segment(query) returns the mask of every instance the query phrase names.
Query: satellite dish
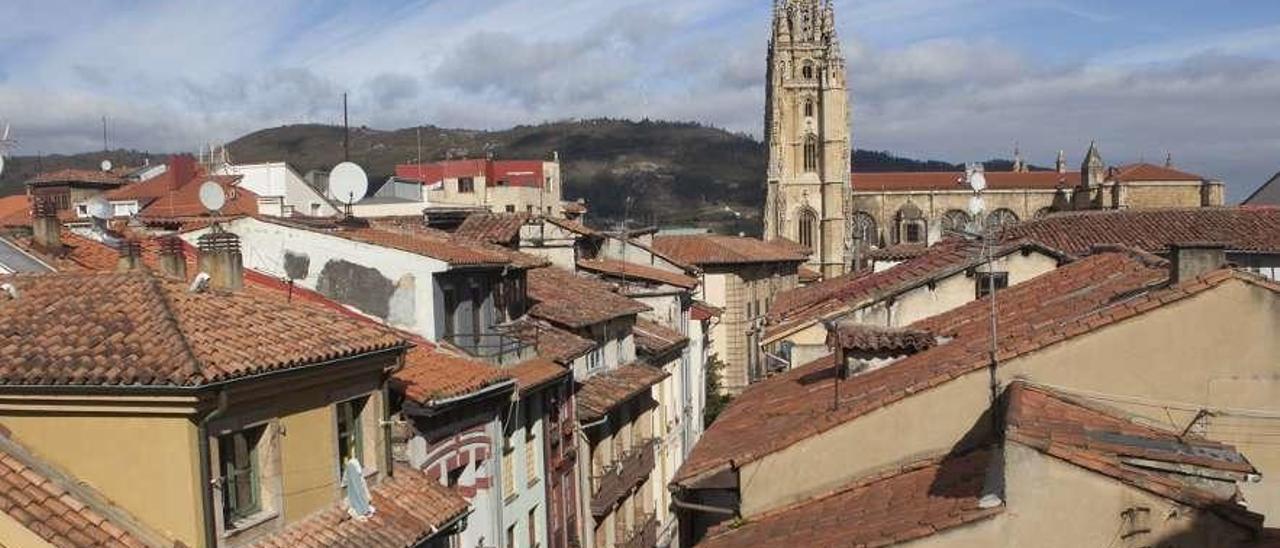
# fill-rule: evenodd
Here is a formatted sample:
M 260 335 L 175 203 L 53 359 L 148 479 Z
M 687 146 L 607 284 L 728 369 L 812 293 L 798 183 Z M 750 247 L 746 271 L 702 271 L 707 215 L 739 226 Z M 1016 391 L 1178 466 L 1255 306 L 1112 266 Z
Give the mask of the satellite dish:
M 211 212 L 217 212 L 221 210 L 226 202 L 226 195 L 220 184 L 213 181 L 207 181 L 201 185 L 199 192 L 199 198 L 202 205 Z
M 5 162 L 4 157 L 2 153 L 0 153 L 0 174 L 2 174 L 4 169 Z
M 329 188 L 335 199 L 349 206 L 364 198 L 368 190 L 368 177 L 364 170 L 356 164 L 351 162 L 343 162 L 334 167 L 329 176 Z
M 975 195 L 970 198 L 968 208 L 970 214 L 976 217 L 985 210 L 985 203 L 983 197 L 979 195 Z
M 982 164 L 975 163 L 966 165 L 966 182 L 971 189 L 976 193 L 981 193 L 987 188 L 987 184 Z
M 104 159 L 100 164 L 101 171 L 107 172 L 111 170 L 113 166 L 112 161 Z
M 90 199 L 87 203 L 87 212 L 92 218 L 97 219 L 107 220 L 111 218 L 111 207 L 108 201 L 103 196 L 99 195 Z

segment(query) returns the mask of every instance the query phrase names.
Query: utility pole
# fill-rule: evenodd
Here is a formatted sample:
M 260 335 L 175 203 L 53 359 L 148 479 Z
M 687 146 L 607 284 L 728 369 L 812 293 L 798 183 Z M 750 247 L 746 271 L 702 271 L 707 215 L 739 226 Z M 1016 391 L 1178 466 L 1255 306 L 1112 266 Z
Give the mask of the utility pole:
M 349 161 L 349 123 L 348 116 L 347 93 L 343 92 L 343 116 L 344 138 L 343 146 L 344 154 L 344 161 Z
M 109 151 L 108 143 L 107 130 L 107 117 L 103 115 L 102 120 L 103 142 L 103 152 L 105 153 Z

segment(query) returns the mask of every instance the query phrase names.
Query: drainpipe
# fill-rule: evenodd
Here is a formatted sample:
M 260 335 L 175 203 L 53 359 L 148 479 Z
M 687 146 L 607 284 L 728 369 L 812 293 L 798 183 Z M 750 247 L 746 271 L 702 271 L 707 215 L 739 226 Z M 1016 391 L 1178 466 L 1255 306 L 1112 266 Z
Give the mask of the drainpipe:
M 198 435 L 200 470 L 200 485 L 203 501 L 202 510 L 204 526 L 205 547 L 214 548 L 218 545 L 213 503 L 210 450 L 208 424 L 222 415 L 228 407 L 227 398 L 227 391 L 224 389 L 219 391 L 217 399 L 217 407 L 210 413 L 201 419 L 198 428 Z

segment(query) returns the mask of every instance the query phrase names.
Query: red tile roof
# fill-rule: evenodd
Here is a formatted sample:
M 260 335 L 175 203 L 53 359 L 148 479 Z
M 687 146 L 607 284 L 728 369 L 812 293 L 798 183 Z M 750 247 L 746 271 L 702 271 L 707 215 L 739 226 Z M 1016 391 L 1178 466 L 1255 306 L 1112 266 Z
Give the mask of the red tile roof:
M 583 214 L 587 212 L 587 208 L 584 203 L 577 201 L 572 201 L 562 203 L 562 209 L 565 213 L 578 214 Z
M 528 296 L 537 303 L 529 310 L 531 315 L 574 329 L 650 310 L 647 305 L 615 293 L 608 284 L 577 275 L 557 267 L 545 267 L 532 270 L 528 273 Z
M 379 351 L 398 351 L 407 343 L 389 331 L 344 318 L 286 306 L 249 294 L 214 291 L 189 292 L 187 284 L 140 271 L 121 273 L 72 273 L 2 276 L 0 280 L 15 286 L 19 297 L 0 300 L 0 384 L 17 385 L 41 384 L 118 386 L 145 385 L 192 386 L 348 358 Z
M 504 332 L 526 343 L 534 345 L 539 356 L 567 366 L 596 347 L 595 342 L 554 326 L 549 323 L 526 315 L 526 316 L 508 324 Z
M 798 279 L 802 284 L 811 284 L 822 280 L 822 275 L 821 273 L 806 267 L 801 266 L 797 271 Z
M 834 370 L 830 355 L 749 387 L 706 431 L 675 478 L 680 483 L 728 465 L 731 460 L 739 466 L 870 412 L 987 366 L 990 358 L 990 301 L 984 298 L 911 325 L 951 339 L 946 343 L 842 382 L 840 407 L 832 412 L 830 398 L 814 398 L 816 392 L 831 392 Z M 1156 287 L 1167 279 L 1168 263 L 1146 255 L 1109 252 L 1087 257 L 998 293 L 997 305 L 1001 337 L 998 342 L 998 359 L 1005 361 L 1121 321 L 1209 289 L 1231 278 L 1276 289 L 1276 285 L 1225 269 L 1177 286 L 1161 289 Z M 767 415 L 756 411 L 764 408 L 771 410 Z
M 1111 244 L 1123 245 L 1155 253 L 1166 253 L 1171 244 L 1190 242 L 1216 242 L 1226 244 L 1228 250 L 1264 253 L 1280 253 L 1280 208 L 1211 207 L 1207 208 L 1136 209 L 1116 211 L 1096 211 L 1057 214 L 1005 228 L 1002 237 L 1006 239 L 1028 237 L 1069 253 L 1084 253 L 1096 245 Z
M 440 260 L 455 266 L 499 266 L 512 264 L 511 258 L 505 254 L 485 247 L 476 242 L 464 242 L 454 241 L 445 233 L 424 228 L 392 230 L 381 225 L 367 227 L 345 226 L 330 220 L 288 220 L 271 217 L 261 216 L 255 218 L 261 221 L 332 236 L 372 245 L 385 247 Z
M 86 485 L 39 460 L 23 447 L 0 431 L 0 511 L 51 545 L 69 547 L 133 547 L 174 545 L 175 541 L 148 529 Z
M 714 235 L 681 235 L 654 237 L 653 246 L 656 250 L 674 257 L 680 263 L 700 266 L 776 262 L 805 262 L 808 256 L 794 244 L 778 241 L 766 242 L 758 239 L 732 236 Z
M 838 342 L 846 350 L 874 353 L 903 354 L 913 354 L 936 346 L 938 340 L 933 334 L 923 330 L 907 328 L 895 328 L 876 326 L 851 322 L 840 322 L 834 332 L 828 332 L 828 346 Z
M 583 236 L 592 237 L 600 236 L 600 233 L 590 228 L 578 221 L 573 221 L 552 217 L 543 217 L 543 220 L 556 226 Z
M 980 243 L 957 238 L 948 239 L 928 248 L 925 254 L 878 272 L 860 271 L 850 273 L 807 286 L 785 291 L 777 295 L 768 313 L 768 324 L 764 338 L 769 339 L 821 320 L 844 313 L 854 308 L 907 290 L 939 278 L 949 276 L 986 261 Z M 1025 250 L 1036 250 L 1064 260 L 1068 258 L 1057 251 L 1029 241 L 1016 240 L 1004 244 L 994 251 L 997 257 Z
M 75 169 L 68 168 L 39 174 L 25 182 L 30 186 L 43 186 L 52 184 L 73 183 L 88 183 L 98 185 L 122 185 L 126 182 L 120 174 L 113 172 L 106 172 L 99 170 Z
M 900 261 L 912 259 L 927 254 L 929 247 L 922 244 L 900 244 L 883 248 L 870 250 L 863 255 L 863 259 L 874 261 Z
M 513 244 L 518 243 L 521 229 L 529 219 L 529 215 L 522 213 L 511 214 L 499 213 L 476 213 L 468 216 L 453 234 L 460 239 L 480 241 L 498 244 Z
M 444 179 L 485 176 L 487 186 L 498 186 L 500 181 L 504 186 L 541 188 L 544 184 L 544 175 L 543 162 L 539 160 L 455 160 L 421 164 L 401 164 L 396 166 L 395 174 L 399 178 L 431 184 L 436 184 Z
M 692 289 L 697 286 L 697 279 L 683 274 L 645 265 L 608 259 L 598 259 L 594 260 L 579 260 L 577 264 L 580 269 L 608 275 L 615 278 L 624 277 L 670 285 L 685 289 Z
M 723 315 L 723 309 L 699 300 L 694 300 L 690 309 L 690 318 L 699 321 L 706 321 L 719 316 Z
M 595 374 L 583 381 L 575 396 L 577 415 L 581 422 L 590 422 L 600 419 L 616 408 L 636 397 L 647 393 L 651 387 L 668 376 L 664 371 L 647 365 L 631 364 Z
M 567 377 L 571 373 L 569 369 L 546 358 L 537 358 L 515 365 L 506 371 L 516 380 L 518 389 L 521 394 L 529 393 L 557 380 Z
M 1005 438 L 1078 466 L 1163 497 L 1202 509 L 1228 513 L 1225 517 L 1251 527 L 1261 526 L 1261 516 L 1251 515 L 1240 505 L 1233 488 L 1228 496 L 1205 489 L 1203 477 L 1197 477 L 1195 470 L 1206 470 L 1215 478 L 1234 476 L 1239 483 L 1258 471 L 1232 446 L 1201 438 L 1139 424 L 1116 411 L 1104 411 L 1079 399 L 1016 380 L 1005 390 Z M 1156 462 L 1178 466 L 1177 473 L 1162 473 L 1149 464 Z M 1145 461 L 1139 465 L 1130 459 Z
M 911 191 L 946 191 L 950 190 L 968 192 L 968 187 L 964 184 L 965 176 L 964 172 L 854 172 L 851 176 L 851 184 L 854 192 Z M 985 172 L 989 190 L 1053 190 L 1059 188 L 1072 188 L 1081 182 L 1080 172 L 1059 173 L 1055 171 L 1034 171 L 1030 172 Z
M 654 321 L 638 318 L 633 328 L 635 343 L 638 352 L 651 356 L 658 356 L 676 349 L 680 348 L 687 343 L 689 339 L 675 330 Z
M 353 518 L 347 510 L 345 500 L 333 504 L 263 539 L 255 541 L 252 546 L 266 548 L 321 548 L 353 546 L 372 548 L 406 548 L 418 546 L 467 514 L 470 506 L 463 497 L 419 471 L 404 467 L 395 467 L 393 476 L 370 486 L 371 504 L 376 511 L 366 518 Z
M 489 364 L 474 359 L 451 355 L 441 350 L 419 346 L 410 350 L 406 355 L 404 367 L 395 373 L 392 382 L 393 387 L 404 394 L 409 400 L 422 405 L 432 405 L 435 401 L 466 395 L 493 386 L 511 381 L 512 375 Z
M 30 224 L 30 210 L 31 206 L 29 198 L 26 194 L 16 194 L 0 198 L 0 219 L 4 219 L 14 215 L 21 215 L 25 214 L 26 222 L 19 222 L 14 226 L 18 226 Z
M 136 216 L 142 220 L 150 222 L 180 220 L 197 217 L 210 217 L 214 216 L 199 200 L 199 191 L 205 182 L 212 181 L 222 186 L 227 202 L 219 212 L 221 217 L 258 214 L 257 204 L 258 196 L 249 190 L 236 186 L 239 180 L 238 176 L 215 176 L 195 179 L 172 191 L 165 192 L 153 197 L 149 203 L 145 204 Z
M 697 547 L 701 548 L 809 546 L 886 546 L 924 538 L 952 528 L 994 516 L 1004 511 L 1004 505 L 981 509 L 979 505 L 990 460 L 999 457 L 987 448 L 962 454 L 928 459 L 908 463 L 889 473 L 863 479 L 802 503 L 754 517 L 737 527 L 715 530 Z
M 1107 180 L 1125 182 L 1179 181 L 1193 181 L 1198 182 L 1204 180 L 1202 176 L 1185 172 L 1172 168 L 1146 163 L 1137 163 L 1114 168 L 1108 172 Z

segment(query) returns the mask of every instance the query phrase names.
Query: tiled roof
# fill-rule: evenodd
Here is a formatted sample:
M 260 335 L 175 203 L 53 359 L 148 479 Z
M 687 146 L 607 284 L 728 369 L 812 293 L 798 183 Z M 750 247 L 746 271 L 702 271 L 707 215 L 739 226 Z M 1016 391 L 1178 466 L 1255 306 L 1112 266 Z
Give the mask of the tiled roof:
M 248 294 L 213 291 L 190 292 L 186 284 L 141 271 L 122 273 L 74 273 L 5 276 L 0 278 L 15 287 L 19 297 L 0 299 L 0 385 L 153 385 L 192 386 L 400 348 L 406 341 L 386 330 L 344 318 L 286 306 Z
M 1205 489 L 1203 477 L 1197 477 L 1197 470 L 1208 470 L 1214 478 L 1234 476 L 1239 483 L 1258 471 L 1234 447 L 1205 439 L 1138 424 L 1116 412 L 1104 411 L 1054 391 L 1015 381 L 1005 390 L 1005 438 L 1038 450 L 1046 454 L 1160 496 L 1199 508 L 1225 514 L 1227 518 L 1250 527 L 1261 526 L 1261 517 L 1246 511 L 1236 498 L 1234 488 L 1228 496 Z M 1151 464 L 1159 462 L 1177 468 L 1177 472 L 1161 472 Z
M 777 295 L 768 313 L 767 339 L 805 325 L 842 313 L 854 308 L 926 283 L 930 280 L 951 275 L 981 263 L 986 260 L 979 243 L 957 238 L 945 240 L 928 248 L 925 254 L 878 272 L 857 271 L 823 281 L 819 283 L 782 292 Z M 1068 257 L 1030 241 L 1016 240 L 1003 244 L 994 251 L 997 257 L 1024 250 L 1037 250 L 1064 260 Z
M 499 244 L 513 244 L 518 242 L 521 229 L 531 216 L 521 213 L 476 213 L 468 216 L 453 234 L 462 239 L 482 241 Z
M 663 370 L 645 365 L 632 364 L 596 374 L 581 382 L 575 396 L 577 415 L 580 421 L 591 422 L 600 419 L 619 406 L 635 397 L 648 392 L 649 388 L 668 376 Z
M 526 343 L 533 344 L 539 356 L 566 365 L 595 348 L 596 344 L 590 340 L 554 326 L 546 322 L 527 315 L 508 324 L 505 332 L 510 335 Z
M 565 213 L 578 214 L 582 214 L 587 212 L 587 206 L 583 203 L 578 201 L 562 202 L 562 209 Z
M 723 309 L 699 300 L 694 300 L 690 309 L 690 318 L 699 321 L 705 321 L 723 315 Z
M 530 310 L 531 315 L 571 328 L 578 328 L 650 310 L 647 305 L 615 293 L 608 284 L 577 275 L 557 267 L 545 267 L 528 271 L 528 297 L 537 302 Z
M 25 194 L 16 194 L 0 198 L 0 219 L 4 219 L 16 214 L 25 214 L 27 218 L 27 222 L 16 223 L 20 225 L 30 224 L 30 204 L 29 197 Z
M 897 245 L 871 250 L 864 253 L 863 258 L 867 260 L 878 261 L 900 261 L 912 259 L 927 254 L 929 247 L 922 244 L 900 244 Z
M 752 238 L 708 234 L 702 235 L 659 236 L 654 238 L 653 247 L 661 252 L 672 256 L 681 263 L 700 266 L 773 262 L 804 262 L 808 257 L 796 245 L 778 241 L 769 242 Z
M 1044 218 L 1006 227 L 1002 235 L 1004 239 L 1029 237 L 1068 253 L 1084 253 L 1096 245 L 1109 244 L 1125 245 L 1154 253 L 1165 253 L 1171 244 L 1190 242 L 1215 242 L 1226 244 L 1227 250 L 1270 253 L 1280 253 L 1280 208 L 1211 207 L 1207 208 L 1136 209 L 1116 211 L 1099 211 L 1056 214 Z
M 979 507 L 989 462 L 998 456 L 987 448 L 966 453 L 911 462 L 888 473 L 862 479 L 819 497 L 750 519 L 740 526 L 713 531 L 698 547 L 705 548 L 796 546 L 830 547 L 841 546 L 884 546 L 912 541 L 933 535 L 951 528 L 994 516 L 1004 511 L 1004 504 L 988 508 Z
M 395 467 L 393 476 L 370 486 L 370 501 L 375 513 L 365 518 L 355 518 L 350 515 L 343 500 L 288 526 L 283 530 L 255 542 L 252 546 L 266 548 L 331 548 L 353 546 L 372 548 L 408 548 L 417 546 L 466 514 L 469 508 L 466 499 L 419 471 L 404 467 Z
M 600 233 L 590 228 L 578 221 L 573 221 L 552 217 L 542 217 L 545 221 L 564 229 L 584 236 L 593 237 L 600 236 Z
M 614 277 L 626 277 L 675 286 L 685 289 L 691 289 L 697 286 L 697 279 L 683 274 L 639 264 L 608 259 L 599 259 L 597 260 L 579 260 L 577 264 L 581 269 L 608 275 Z
M 1185 172 L 1172 168 L 1146 163 L 1138 163 L 1117 167 L 1108 173 L 1108 180 L 1123 182 L 1168 181 L 1194 181 L 1198 182 L 1204 180 L 1202 176 Z
M 843 349 L 874 353 L 913 354 L 934 347 L 937 343 L 936 336 L 926 331 L 909 328 L 892 328 L 863 324 L 847 321 L 838 324 L 834 332 L 828 332 L 828 344 L 838 341 Z
M 964 172 L 854 172 L 851 176 L 851 184 L 854 192 L 908 191 L 946 191 L 951 190 L 968 192 L 969 188 L 964 184 L 965 176 Z M 984 173 L 989 190 L 1053 190 L 1059 188 L 1072 188 L 1081 182 L 1080 172 L 1059 173 L 1054 171 L 1010 172 L 989 172 Z
M 477 242 L 452 242 L 447 234 L 438 231 L 418 230 L 392 230 L 379 226 L 364 227 L 344 226 L 331 221 L 287 220 L 262 216 L 256 218 L 262 221 L 333 236 L 358 242 L 395 249 L 440 260 L 454 266 L 509 265 L 512 260 L 504 254 L 484 247 Z
M 88 183 L 100 185 L 121 185 L 125 183 L 124 179 L 117 173 L 98 170 L 78 169 L 69 168 L 38 174 L 25 183 L 31 186 L 41 186 L 50 184 L 69 183 Z
M 809 284 L 821 281 L 822 277 L 822 274 L 809 268 L 801 266 L 797 272 L 799 281 L 804 284 Z
M 681 347 L 688 342 L 688 338 L 675 330 L 655 322 L 641 318 L 638 318 L 633 328 L 635 343 L 638 352 L 651 356 L 658 356 Z
M 193 217 L 210 217 L 214 215 L 200 203 L 199 192 L 204 183 L 210 181 L 216 182 L 223 188 L 226 199 L 226 203 L 219 212 L 221 217 L 258 214 L 257 204 L 258 196 L 249 190 L 236 186 L 239 176 L 214 176 L 195 179 L 171 191 L 167 191 L 157 195 L 137 213 L 137 217 L 146 221 L 180 220 Z M 136 185 L 148 184 L 148 181 Z
M 862 415 L 986 366 L 990 358 L 990 302 L 986 297 L 911 325 L 952 340 L 891 364 L 841 382 L 841 404 L 832 412 L 830 398 L 814 398 L 814 393 L 831 391 L 834 375 L 831 355 L 749 387 L 706 431 L 675 478 L 681 482 L 734 462 L 747 463 Z M 1150 256 L 1111 252 L 1090 256 L 998 293 L 997 305 L 1001 337 L 998 346 L 998 359 L 1007 360 L 1134 316 L 1198 292 L 1236 276 L 1232 271 L 1221 271 L 1177 287 L 1141 292 L 1167 280 L 1168 264 Z M 765 415 L 756 411 L 765 408 L 771 410 Z
M 441 350 L 418 346 L 406 353 L 405 366 L 394 374 L 392 385 L 410 400 L 421 405 L 430 405 L 436 401 L 472 393 L 511 380 L 511 375 L 487 363 L 468 358 L 451 355 Z
M 518 389 L 522 394 L 536 390 L 554 381 L 568 376 L 570 370 L 563 366 L 545 358 L 536 358 L 516 365 L 506 370 L 516 381 Z
M 63 547 L 135 547 L 173 545 L 173 541 L 144 528 L 141 524 L 85 485 L 40 461 L 23 447 L 0 432 L 0 511 L 51 545 Z

